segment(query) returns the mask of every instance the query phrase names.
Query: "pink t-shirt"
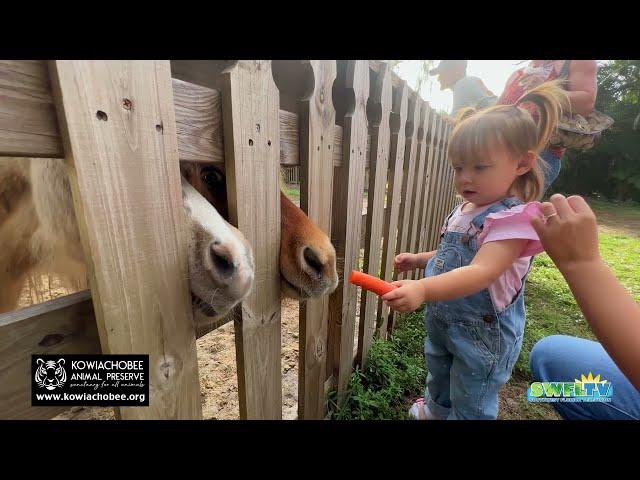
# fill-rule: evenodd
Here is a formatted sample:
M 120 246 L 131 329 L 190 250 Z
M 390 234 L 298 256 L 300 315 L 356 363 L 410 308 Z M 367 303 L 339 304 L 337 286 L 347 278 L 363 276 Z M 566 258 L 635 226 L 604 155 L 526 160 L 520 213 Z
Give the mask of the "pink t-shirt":
M 495 213 L 489 214 L 485 219 L 483 231 L 478 236 L 478 249 L 485 243 L 510 239 L 524 239 L 528 240 L 520 256 L 506 272 L 487 288 L 498 312 L 509 306 L 522 286 L 522 281 L 527 271 L 531 257 L 544 251 L 537 234 L 530 223 L 530 218 L 534 216 L 543 217 L 539 202 L 532 202 Z M 462 213 L 462 208 L 469 203 L 464 201 L 455 211 L 449 220 L 446 230 L 451 232 L 464 233 L 472 233 L 476 230 L 471 224 L 472 219 L 496 203 L 477 208 L 471 211 Z M 444 233 L 444 224 L 442 229 Z

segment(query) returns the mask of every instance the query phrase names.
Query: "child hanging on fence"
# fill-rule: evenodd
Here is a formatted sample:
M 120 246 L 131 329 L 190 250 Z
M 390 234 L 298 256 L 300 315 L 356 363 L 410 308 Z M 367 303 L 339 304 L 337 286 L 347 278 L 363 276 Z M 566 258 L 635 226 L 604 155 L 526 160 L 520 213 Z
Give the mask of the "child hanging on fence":
M 498 391 L 508 381 L 521 349 L 525 321 L 524 286 L 533 255 L 544 251 L 530 220 L 531 216 L 543 216 L 538 201 L 544 191 L 544 161 L 538 156 L 556 127 L 562 108 L 568 104 L 566 96 L 556 83 L 548 82 L 522 96 L 515 105 L 490 107 L 477 113 L 469 108 L 457 115 L 459 119 L 450 139 L 448 156 L 454 168 L 455 188 L 465 201 L 449 214 L 441 231 L 441 242 L 437 251 L 399 254 L 394 261 L 399 272 L 427 266 L 422 280 L 401 280 L 393 283 L 400 287 L 381 297 L 389 307 L 400 312 L 412 311 L 427 301 L 425 316 L 425 356 L 428 373 L 424 399 L 420 399 L 410 408 L 410 415 L 418 419 L 496 419 L 498 411 Z M 538 126 L 528 111 L 520 106 L 526 101 L 536 105 L 540 115 Z

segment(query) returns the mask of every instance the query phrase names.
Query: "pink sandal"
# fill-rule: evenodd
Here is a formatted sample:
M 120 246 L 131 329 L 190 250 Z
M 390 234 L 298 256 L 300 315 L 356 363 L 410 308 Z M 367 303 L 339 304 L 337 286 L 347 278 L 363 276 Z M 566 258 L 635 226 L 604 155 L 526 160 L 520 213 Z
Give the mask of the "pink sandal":
M 433 414 L 426 405 L 423 398 L 418 398 L 413 404 L 409 411 L 409 415 L 415 420 L 441 420 L 441 418 L 434 415 Z
M 424 398 L 418 398 L 413 404 L 409 410 L 409 415 L 415 420 L 427 420 L 427 416 L 424 408 L 425 406 L 424 402 Z

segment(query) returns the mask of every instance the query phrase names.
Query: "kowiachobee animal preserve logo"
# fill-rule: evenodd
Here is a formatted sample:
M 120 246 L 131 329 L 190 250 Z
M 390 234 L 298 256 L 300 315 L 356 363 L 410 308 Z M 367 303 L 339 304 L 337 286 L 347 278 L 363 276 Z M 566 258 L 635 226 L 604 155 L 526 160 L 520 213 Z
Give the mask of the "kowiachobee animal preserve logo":
M 57 388 L 62 388 L 67 380 L 66 371 L 64 367 L 65 361 L 64 357 L 57 361 L 53 360 L 48 360 L 46 361 L 41 358 L 37 358 L 36 363 L 38 366 L 36 370 L 34 379 L 38 388 L 44 388 L 48 390 L 54 390 Z
M 89 355 L 72 354 L 68 355 L 32 355 L 32 406 L 149 406 L 149 355 Z

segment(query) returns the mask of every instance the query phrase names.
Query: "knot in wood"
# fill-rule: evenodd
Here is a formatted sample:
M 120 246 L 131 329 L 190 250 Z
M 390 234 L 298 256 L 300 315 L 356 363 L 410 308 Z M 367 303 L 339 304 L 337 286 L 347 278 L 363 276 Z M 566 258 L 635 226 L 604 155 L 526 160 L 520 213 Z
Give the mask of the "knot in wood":
M 322 339 L 318 338 L 316 341 L 316 344 L 315 355 L 317 359 L 321 359 L 324 353 L 325 349 L 324 343 Z

